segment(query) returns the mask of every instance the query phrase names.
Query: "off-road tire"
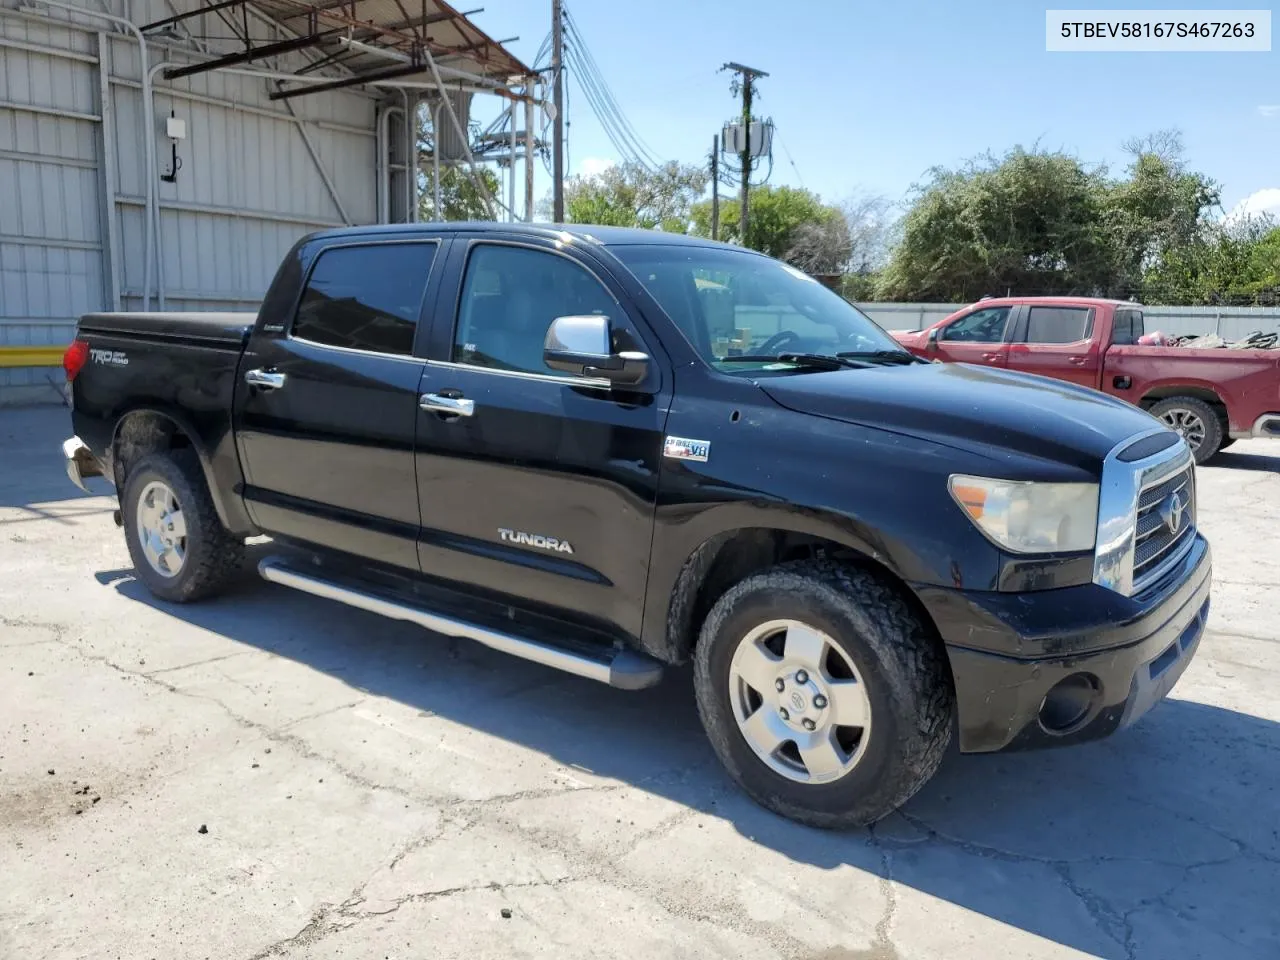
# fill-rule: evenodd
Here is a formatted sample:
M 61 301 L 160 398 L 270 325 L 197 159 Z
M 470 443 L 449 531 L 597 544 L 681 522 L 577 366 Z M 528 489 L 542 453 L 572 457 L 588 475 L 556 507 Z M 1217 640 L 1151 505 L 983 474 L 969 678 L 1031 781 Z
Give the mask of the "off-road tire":
M 954 691 L 943 645 L 903 599 L 896 586 L 871 572 L 826 561 L 807 560 L 781 565 L 742 580 L 719 599 L 703 624 L 695 653 L 695 689 L 699 713 L 711 743 L 730 776 L 758 803 L 788 818 L 819 828 L 847 828 L 871 824 L 901 806 L 933 776 L 942 760 L 951 737 Z M 739 641 L 758 625 L 776 619 L 798 620 L 823 631 L 850 657 L 866 685 L 872 716 L 870 740 L 860 761 L 840 779 L 820 785 L 794 782 L 770 769 L 748 745 L 735 720 L 730 697 L 730 664 Z
M 1148 409 L 1148 413 L 1161 420 L 1167 412 L 1177 409 L 1184 409 L 1195 414 L 1204 425 L 1204 437 L 1198 448 L 1193 449 L 1194 460 L 1199 465 L 1210 459 L 1222 449 L 1224 433 L 1222 421 L 1217 411 L 1203 400 L 1189 396 L 1177 396 L 1161 400 Z
M 224 528 L 213 505 L 202 469 L 195 453 L 188 448 L 148 454 L 131 467 L 121 500 L 121 511 L 126 542 L 138 577 L 151 593 L 163 600 L 181 603 L 208 598 L 224 590 L 243 568 L 244 540 L 235 537 Z M 137 502 L 147 484 L 154 480 L 162 481 L 172 490 L 178 501 L 187 525 L 186 553 L 182 568 L 176 576 L 166 578 L 152 568 L 142 549 L 137 529 Z

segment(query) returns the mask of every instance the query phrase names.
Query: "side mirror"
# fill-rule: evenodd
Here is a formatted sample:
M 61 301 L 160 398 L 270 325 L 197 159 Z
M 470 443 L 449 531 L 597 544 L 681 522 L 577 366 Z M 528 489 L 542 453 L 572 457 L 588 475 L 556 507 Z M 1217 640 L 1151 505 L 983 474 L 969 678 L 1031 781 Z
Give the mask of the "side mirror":
M 557 317 L 549 327 L 544 344 L 544 362 L 551 369 L 589 378 L 606 379 L 616 384 L 631 386 L 641 383 L 647 375 L 650 361 L 648 354 L 636 351 L 612 352 L 609 317 L 597 314 Z
M 928 330 L 927 339 L 927 350 L 931 352 L 936 351 L 938 341 L 940 334 L 940 328 L 936 326 Z

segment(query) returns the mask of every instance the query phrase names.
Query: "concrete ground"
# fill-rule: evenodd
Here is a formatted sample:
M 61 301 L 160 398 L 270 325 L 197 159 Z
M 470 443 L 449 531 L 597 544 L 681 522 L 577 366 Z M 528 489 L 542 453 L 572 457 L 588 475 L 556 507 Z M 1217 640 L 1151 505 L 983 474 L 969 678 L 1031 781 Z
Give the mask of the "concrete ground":
M 135 582 L 108 496 L 81 496 L 64 477 L 58 444 L 70 430 L 65 409 L 0 410 L 0 958 L 320 959 L 327 958 L 703 957 L 889 960 L 896 958 L 1280 958 L 1280 629 L 1274 612 L 1280 581 L 1280 443 L 1242 442 L 1200 474 L 1201 523 L 1215 546 L 1217 575 L 1210 631 L 1172 697 L 1130 731 L 1093 746 L 1012 756 L 953 757 L 909 807 L 866 832 L 822 834 L 769 815 L 742 798 L 721 772 L 697 724 L 687 672 L 646 693 L 623 693 L 254 580 L 220 601 L 178 608 L 155 601 Z

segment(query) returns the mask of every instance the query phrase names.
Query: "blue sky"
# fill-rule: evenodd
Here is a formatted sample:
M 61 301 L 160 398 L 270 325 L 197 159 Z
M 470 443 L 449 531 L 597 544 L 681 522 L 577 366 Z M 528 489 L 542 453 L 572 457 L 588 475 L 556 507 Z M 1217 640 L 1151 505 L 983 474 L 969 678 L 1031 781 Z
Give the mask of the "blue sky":
M 699 162 L 709 150 L 712 136 L 737 107 L 719 65 L 730 59 L 770 72 L 761 83 L 758 109 L 776 122 L 778 133 L 772 182 L 803 185 L 834 201 L 870 191 L 898 200 L 933 165 L 954 165 L 980 153 L 1038 141 L 1045 147 L 1066 149 L 1085 161 L 1124 166 L 1124 138 L 1166 127 L 1181 128 L 1191 165 L 1220 181 L 1228 209 L 1245 200 L 1280 210 L 1280 53 L 1049 53 L 1045 51 L 1045 6 L 1024 0 L 860 2 L 856 0 L 652 0 L 642 3 L 613 0 L 565 0 L 630 123 L 659 157 Z M 478 0 L 485 10 L 472 18 L 496 38 L 520 35 L 510 48 L 529 62 L 549 27 L 550 0 Z M 594 169 L 618 156 L 571 79 L 570 172 Z M 540 198 L 550 189 L 544 176 L 536 188 Z M 1127 8 L 1167 6 L 1129 2 Z

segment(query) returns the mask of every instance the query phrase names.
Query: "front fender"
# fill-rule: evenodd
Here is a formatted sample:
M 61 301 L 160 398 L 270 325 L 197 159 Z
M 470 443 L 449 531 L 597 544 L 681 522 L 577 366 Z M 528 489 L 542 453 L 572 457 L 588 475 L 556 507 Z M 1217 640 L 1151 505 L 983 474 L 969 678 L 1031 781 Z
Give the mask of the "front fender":
M 875 542 L 854 531 L 846 518 L 758 503 L 732 505 L 735 509 L 715 509 L 701 516 L 694 528 L 681 531 L 697 538 L 699 530 L 719 529 L 698 542 L 678 565 L 665 561 L 652 565 L 640 645 L 646 652 L 667 662 L 679 662 L 687 656 L 697 632 L 699 615 L 707 613 L 698 604 L 699 596 L 713 569 L 726 586 L 770 565 L 778 554 L 779 541 L 789 534 L 803 534 L 836 544 L 885 566 L 888 558 Z

